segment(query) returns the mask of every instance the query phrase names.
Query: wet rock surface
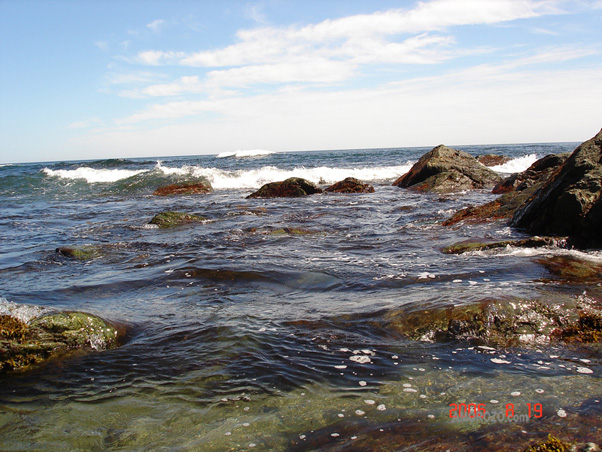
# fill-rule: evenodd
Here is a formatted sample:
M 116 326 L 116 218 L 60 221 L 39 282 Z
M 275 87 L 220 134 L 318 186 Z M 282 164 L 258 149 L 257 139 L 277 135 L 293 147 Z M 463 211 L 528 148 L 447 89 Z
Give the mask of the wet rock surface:
M 210 184 L 205 183 L 201 182 L 184 182 L 163 186 L 156 189 L 153 195 L 158 196 L 192 195 L 200 194 L 204 194 L 211 193 L 213 190 Z
M 511 160 L 511 158 L 503 155 L 493 154 L 487 154 L 483 155 L 480 155 L 475 158 L 482 164 L 488 167 L 491 167 L 505 164 Z
M 409 172 L 402 176 L 393 183 L 394 186 L 420 191 L 450 192 L 471 189 L 493 188 L 496 183 L 500 182 L 501 177 L 496 173 L 477 161 L 474 157 L 462 151 L 453 149 L 440 145 L 422 156 Z
M 246 197 L 249 198 L 266 198 L 289 197 L 301 197 L 315 194 L 322 193 L 322 190 L 312 183 L 302 178 L 293 177 L 279 182 L 274 182 L 263 185 L 260 189 Z
M 97 316 L 81 312 L 47 312 L 41 308 L 37 312 L 38 316 L 22 319 L 12 313 L 4 311 L 0 314 L 0 373 L 15 371 L 23 371 L 42 364 L 50 360 L 77 350 L 91 351 L 109 349 L 117 346 L 122 335 L 118 327 Z
M 532 237 L 527 239 L 502 241 L 494 242 L 483 242 L 476 240 L 470 240 L 454 244 L 447 247 L 443 248 L 442 252 L 446 254 L 462 254 L 468 252 L 483 251 L 509 247 L 527 248 L 548 247 L 555 247 L 564 246 L 565 242 L 565 239 L 552 237 Z
M 560 235 L 569 236 L 571 244 L 579 248 L 602 248 L 602 178 L 602 129 L 596 136 L 580 145 L 570 156 L 558 171 L 532 196 L 517 210 L 512 219 L 511 224 L 532 234 Z
M 149 224 L 155 225 L 163 229 L 171 228 L 191 223 L 196 223 L 206 221 L 206 218 L 196 215 L 178 211 L 166 211 L 158 214 L 150 220 Z
M 375 191 L 373 186 L 365 183 L 357 179 L 352 177 L 348 177 L 342 181 L 340 181 L 332 185 L 325 189 L 325 192 L 340 193 L 372 193 Z
M 511 219 L 517 210 L 546 183 L 551 176 L 567 159 L 569 154 L 553 154 L 544 157 L 536 162 L 523 172 L 511 175 L 496 185 L 493 189 L 493 194 L 502 194 L 496 199 L 483 205 L 468 207 L 459 211 L 450 218 L 443 222 L 443 226 L 451 226 L 463 222 L 473 223 L 504 219 Z

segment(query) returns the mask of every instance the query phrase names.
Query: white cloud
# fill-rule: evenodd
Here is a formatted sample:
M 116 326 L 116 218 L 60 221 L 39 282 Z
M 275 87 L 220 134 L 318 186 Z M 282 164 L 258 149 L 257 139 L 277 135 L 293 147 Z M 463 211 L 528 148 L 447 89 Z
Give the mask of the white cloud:
M 148 24 L 147 23 L 147 28 L 148 28 L 154 32 L 156 33 L 159 32 L 164 25 L 165 23 L 165 21 L 161 19 L 157 19 Z

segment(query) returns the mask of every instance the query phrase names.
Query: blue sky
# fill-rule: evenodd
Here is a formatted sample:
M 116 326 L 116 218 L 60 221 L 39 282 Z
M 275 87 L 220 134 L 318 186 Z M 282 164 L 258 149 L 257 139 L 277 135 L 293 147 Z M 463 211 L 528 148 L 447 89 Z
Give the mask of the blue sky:
M 602 128 L 602 0 L 443 0 L 403 1 L 305 0 L 225 1 L 0 0 L 0 162 L 13 162 L 205 154 L 252 149 L 279 151 L 387 147 L 565 141 L 585 141 Z

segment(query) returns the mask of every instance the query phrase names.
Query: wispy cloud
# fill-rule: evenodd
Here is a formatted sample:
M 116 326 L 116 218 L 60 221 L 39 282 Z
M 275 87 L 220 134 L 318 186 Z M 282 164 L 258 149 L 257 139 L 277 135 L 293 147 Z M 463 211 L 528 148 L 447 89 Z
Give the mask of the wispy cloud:
M 147 23 L 147 28 L 156 33 L 160 31 L 163 27 L 165 25 L 165 21 L 162 19 L 157 19 L 148 24 Z

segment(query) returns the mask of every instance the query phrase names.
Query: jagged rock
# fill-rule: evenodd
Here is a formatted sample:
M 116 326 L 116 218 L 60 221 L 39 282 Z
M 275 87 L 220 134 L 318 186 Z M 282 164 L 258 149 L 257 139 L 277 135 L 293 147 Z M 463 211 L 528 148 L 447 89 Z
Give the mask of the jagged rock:
M 179 226 L 185 224 L 206 221 L 206 218 L 200 216 L 177 211 L 165 211 L 167 212 L 162 212 L 153 217 L 149 223 L 156 225 L 160 228 L 164 229 Z
M 491 188 L 502 179 L 498 174 L 483 165 L 467 153 L 440 145 L 424 155 L 419 160 L 408 172 L 393 183 L 394 186 L 420 191 L 427 191 L 448 192 L 471 189 Z
M 185 195 L 204 194 L 212 192 L 213 190 L 211 186 L 202 182 L 182 182 L 184 183 L 179 183 L 163 186 L 156 189 L 153 195 L 160 196 Z
M 510 224 L 534 234 L 558 235 L 569 236 L 571 244 L 579 248 L 602 248 L 602 242 L 602 165 L 602 129 L 596 136 L 580 145 L 570 156 L 558 171 L 531 197 L 517 210 Z
M 18 370 L 24 370 L 75 350 L 102 350 L 116 347 L 123 335 L 123 329 L 104 320 L 97 316 L 81 312 L 46 312 L 45 308 L 31 307 L 36 309 L 33 318 L 20 318 L 15 314 L 21 306 L 11 303 L 15 306 L 2 306 L 0 313 L 0 373 Z
M 326 192 L 345 193 L 372 193 L 375 191 L 373 186 L 372 186 L 352 177 L 348 177 L 342 181 L 340 181 L 332 185 L 325 189 Z
M 532 196 L 568 158 L 569 154 L 562 154 L 556 155 L 552 154 L 544 157 L 535 162 L 524 172 L 513 174 L 496 185 L 492 193 L 503 194 L 499 198 L 483 205 L 468 207 L 459 211 L 450 218 L 443 222 L 443 226 L 450 226 L 462 222 L 482 222 L 503 219 L 510 219 L 521 205 Z
M 488 167 L 491 167 L 505 164 L 512 159 L 504 155 L 490 154 L 480 155 L 475 158 L 482 164 Z
M 322 192 L 322 190 L 314 185 L 314 184 L 302 178 L 293 177 L 279 182 L 274 182 L 263 185 L 260 189 L 246 197 L 249 198 L 264 198 L 287 197 L 301 197 Z

